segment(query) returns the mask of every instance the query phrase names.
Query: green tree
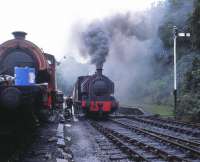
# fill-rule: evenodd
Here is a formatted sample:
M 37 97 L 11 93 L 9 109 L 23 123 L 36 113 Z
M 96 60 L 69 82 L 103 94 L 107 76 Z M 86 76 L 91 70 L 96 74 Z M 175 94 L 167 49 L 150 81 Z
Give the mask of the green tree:
M 179 117 L 190 116 L 193 118 L 191 119 L 200 120 L 200 59 L 198 58 L 193 59 L 192 70 L 188 71 L 185 77 L 185 80 L 183 85 L 179 102 L 178 107 L 178 112 L 177 114 Z
M 190 18 L 190 27 L 189 27 L 191 31 L 192 35 L 192 43 L 194 48 L 196 48 L 200 49 L 200 29 L 199 31 L 200 27 L 200 0 L 196 0 L 194 4 L 195 8 L 193 12 L 191 17 Z

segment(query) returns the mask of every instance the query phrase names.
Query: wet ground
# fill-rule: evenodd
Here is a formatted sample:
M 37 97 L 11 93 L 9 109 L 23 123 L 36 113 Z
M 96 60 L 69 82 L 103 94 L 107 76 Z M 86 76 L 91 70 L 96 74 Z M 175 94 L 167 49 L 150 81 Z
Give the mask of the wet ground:
M 80 120 L 76 120 L 72 123 L 72 126 L 66 125 L 65 130 L 66 128 L 66 134 L 68 134 L 71 138 L 71 147 L 70 145 L 71 150 L 73 153 L 74 157 L 74 161 L 79 162 L 97 162 L 101 161 L 97 158 L 97 148 L 96 143 L 94 139 L 94 132 L 92 132 L 91 127 L 85 119 L 78 119 Z
M 117 148 L 106 138 L 98 131 L 93 127 L 91 125 L 87 119 L 83 117 L 81 117 L 81 118 L 73 120 L 72 122 L 67 122 L 65 125 L 65 137 L 70 138 L 68 146 L 72 152 L 73 154 L 73 158 L 75 162 L 123 162 L 127 162 L 129 161 L 125 155 Z

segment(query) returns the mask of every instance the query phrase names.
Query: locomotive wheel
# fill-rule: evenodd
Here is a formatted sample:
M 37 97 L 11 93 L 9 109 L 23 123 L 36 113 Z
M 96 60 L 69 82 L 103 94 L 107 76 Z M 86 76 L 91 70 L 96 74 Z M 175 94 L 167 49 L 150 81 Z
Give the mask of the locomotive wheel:
M 1 94 L 1 102 L 3 106 L 4 107 L 10 109 L 15 109 L 20 105 L 21 101 L 21 94 L 20 90 L 16 89 L 18 88 L 13 87 L 9 87 L 9 88 L 4 89 Z

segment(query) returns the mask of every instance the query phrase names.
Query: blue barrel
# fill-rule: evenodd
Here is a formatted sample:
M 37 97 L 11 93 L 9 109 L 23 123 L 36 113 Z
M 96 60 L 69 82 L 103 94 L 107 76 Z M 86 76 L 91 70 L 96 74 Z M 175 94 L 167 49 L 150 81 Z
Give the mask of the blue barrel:
M 34 68 L 24 67 L 15 67 L 15 85 L 22 86 L 35 84 L 35 70 Z

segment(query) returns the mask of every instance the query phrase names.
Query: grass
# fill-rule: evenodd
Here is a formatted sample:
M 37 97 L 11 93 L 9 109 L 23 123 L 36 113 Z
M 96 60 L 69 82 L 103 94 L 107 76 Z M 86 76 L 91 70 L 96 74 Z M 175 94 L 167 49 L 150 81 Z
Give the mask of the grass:
M 143 107 L 144 111 L 146 111 L 150 113 L 162 115 L 160 116 L 173 116 L 173 107 L 168 105 L 157 105 L 153 104 L 155 105 L 146 105 Z

